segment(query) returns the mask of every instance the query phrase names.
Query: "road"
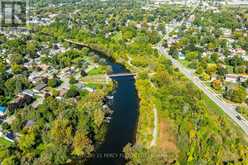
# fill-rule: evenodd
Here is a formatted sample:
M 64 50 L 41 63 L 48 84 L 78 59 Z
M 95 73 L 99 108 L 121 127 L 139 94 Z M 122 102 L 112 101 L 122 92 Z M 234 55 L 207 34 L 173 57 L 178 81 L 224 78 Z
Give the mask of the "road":
M 154 120 L 154 125 L 153 132 L 152 136 L 153 138 L 151 142 L 150 147 L 156 146 L 157 142 L 158 134 L 158 113 L 156 107 L 153 108 Z
M 248 121 L 243 117 L 237 112 L 235 110 L 235 106 L 232 105 L 227 103 L 222 100 L 217 96 L 216 97 L 216 93 L 211 90 L 196 76 L 194 74 L 191 70 L 185 67 L 176 60 L 172 58 L 164 48 L 160 46 L 161 47 L 158 47 L 159 52 L 165 56 L 167 58 L 171 60 L 173 65 L 178 68 L 181 73 L 182 73 L 190 80 L 200 89 L 214 102 L 232 119 L 235 123 L 239 125 L 246 134 L 247 136 L 248 134 Z M 241 116 L 242 120 L 237 119 L 238 114 L 240 116 Z
M 190 12 L 189 16 L 187 17 L 186 15 L 180 22 L 174 23 L 168 23 L 172 26 L 168 28 L 170 29 L 168 30 L 167 31 L 163 38 L 158 44 L 160 47 L 164 41 L 168 38 L 170 33 L 172 32 L 177 28 L 183 25 L 190 17 L 195 11 L 199 6 L 201 2 L 199 1 L 192 9 Z
M 170 59 L 173 65 L 178 68 L 181 73 L 182 73 L 190 80 L 200 89 L 215 103 L 233 120 L 236 124 L 240 126 L 243 131 L 248 135 L 248 121 L 240 114 L 234 109 L 236 108 L 234 105 L 226 103 L 223 99 L 218 96 L 215 92 L 208 87 L 196 76 L 195 76 L 193 71 L 185 67 L 179 62 L 170 56 L 166 49 L 165 50 L 162 46 L 163 41 L 168 39 L 170 33 L 181 26 L 186 22 L 199 6 L 200 2 L 191 10 L 191 11 L 188 17 L 184 17 L 180 22 L 176 23 L 173 24 L 170 28 L 170 29 L 159 44 L 157 46 L 158 51 L 167 58 Z M 240 116 L 242 120 L 238 120 L 237 116 Z

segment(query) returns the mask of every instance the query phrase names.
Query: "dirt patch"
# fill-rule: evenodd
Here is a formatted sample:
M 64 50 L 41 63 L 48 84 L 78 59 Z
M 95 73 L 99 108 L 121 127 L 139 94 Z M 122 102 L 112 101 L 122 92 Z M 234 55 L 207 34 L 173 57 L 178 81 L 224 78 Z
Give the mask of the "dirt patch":
M 177 149 L 176 142 L 176 138 L 170 127 L 169 122 L 164 121 L 166 120 L 160 119 L 159 126 L 159 132 L 158 143 L 158 147 L 159 147 L 163 150 L 168 152 L 172 152 L 178 154 L 179 150 Z

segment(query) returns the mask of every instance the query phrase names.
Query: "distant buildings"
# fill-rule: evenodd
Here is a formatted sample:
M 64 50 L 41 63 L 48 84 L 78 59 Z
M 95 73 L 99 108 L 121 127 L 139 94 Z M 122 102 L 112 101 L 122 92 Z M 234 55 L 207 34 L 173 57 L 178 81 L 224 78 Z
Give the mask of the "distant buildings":
M 38 93 L 42 90 L 47 87 L 47 84 L 41 83 L 36 86 L 35 87 L 33 90 L 34 92 Z
M 227 0 L 226 3 L 226 4 L 231 5 L 248 5 L 248 0 Z
M 248 75 L 244 75 L 232 74 L 226 74 L 225 79 L 225 81 L 235 83 L 240 82 L 244 82 L 248 79 Z

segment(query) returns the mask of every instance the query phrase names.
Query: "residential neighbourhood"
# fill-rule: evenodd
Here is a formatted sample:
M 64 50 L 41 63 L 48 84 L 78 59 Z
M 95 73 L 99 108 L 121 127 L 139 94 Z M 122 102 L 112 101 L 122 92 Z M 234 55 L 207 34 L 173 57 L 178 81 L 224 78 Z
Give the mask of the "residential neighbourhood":
M 89 51 L 86 47 L 83 51 L 86 54 L 81 54 L 80 51 L 73 48 L 63 46 L 63 43 L 56 42 L 54 43 L 48 39 L 38 45 L 33 40 L 29 41 L 31 49 L 23 47 L 21 51 L 29 51 L 26 56 L 21 55 L 11 54 L 12 51 L 14 53 L 18 50 L 9 49 L 7 45 L 10 42 L 19 42 L 21 47 L 22 38 L 26 39 L 32 35 L 28 30 L 24 32 L 18 30 L 14 33 L 5 31 L 1 31 L 0 36 L 4 39 L 6 44 L 1 44 L 1 56 L 5 65 L 6 72 L 16 83 L 20 83 L 21 87 L 16 85 L 14 93 L 8 101 L 4 103 L 0 102 L 0 113 L 2 124 L 11 124 L 11 122 L 6 122 L 11 118 L 15 118 L 15 112 L 20 110 L 26 106 L 30 106 L 36 109 L 44 103 L 45 99 L 51 96 L 59 100 L 63 100 L 73 98 L 76 103 L 77 101 L 76 96 L 78 96 L 80 92 L 92 93 L 96 92 L 96 88 L 99 88 L 97 84 L 91 84 L 95 82 L 88 82 L 89 80 L 85 82 L 83 78 L 92 79 L 89 77 L 96 75 L 102 75 L 106 77 L 106 83 L 110 83 L 111 80 L 107 78 L 107 72 L 111 72 L 105 64 L 97 62 L 102 59 L 96 55 L 90 56 L 88 55 Z M 61 64 L 52 63 L 52 61 L 59 56 L 66 54 L 70 55 L 70 53 L 79 56 L 78 53 L 83 57 L 78 63 L 72 64 L 64 64 L 65 66 L 61 66 Z M 11 136 L 3 128 L 0 136 L 12 143 L 16 140 L 18 132 L 12 132 L 13 136 Z M 36 25 L 37 21 L 30 22 Z M 46 23 L 42 23 L 42 25 L 49 25 Z M 26 125 L 31 125 L 29 121 Z M 107 105 L 104 105 L 105 110 Z M 45 19 L 40 19 L 44 21 Z M 6 56 L 7 51 L 8 55 Z
M 178 59 L 186 66 L 195 70 L 195 73 L 212 88 L 219 92 L 222 91 L 225 99 L 231 98 L 225 95 L 230 90 L 239 86 L 247 89 L 246 82 L 248 82 L 247 70 L 248 58 L 248 51 L 244 39 L 248 35 L 246 29 L 247 25 L 243 19 L 237 14 L 232 16 L 239 20 L 236 25 L 236 28 L 231 28 L 224 24 L 219 23 L 214 25 L 209 22 L 218 18 L 208 18 L 209 24 L 206 22 L 201 22 L 204 18 L 205 14 L 207 18 L 213 10 L 211 7 L 208 11 L 204 11 L 203 15 L 199 14 L 199 16 L 191 15 L 184 24 L 181 29 L 177 29 L 171 33 L 165 44 L 164 44 L 168 51 L 174 58 Z M 247 99 L 243 96 L 242 100 L 230 100 L 236 103 L 241 103 Z M 194 46 L 189 44 L 185 45 L 185 43 L 191 39 L 192 44 L 198 40 L 198 42 Z M 218 79 L 220 82 L 219 87 L 215 86 Z M 172 26 L 177 22 L 171 22 Z M 222 44 L 219 47 L 215 44 Z M 221 11 L 217 11 L 218 14 Z

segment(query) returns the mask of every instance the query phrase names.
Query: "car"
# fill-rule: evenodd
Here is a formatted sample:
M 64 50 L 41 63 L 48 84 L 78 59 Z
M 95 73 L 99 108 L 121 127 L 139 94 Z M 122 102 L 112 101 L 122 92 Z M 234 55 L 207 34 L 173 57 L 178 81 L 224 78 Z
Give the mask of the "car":
M 243 120 L 242 119 L 240 115 L 238 115 L 235 117 L 239 120 Z

